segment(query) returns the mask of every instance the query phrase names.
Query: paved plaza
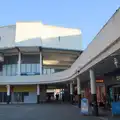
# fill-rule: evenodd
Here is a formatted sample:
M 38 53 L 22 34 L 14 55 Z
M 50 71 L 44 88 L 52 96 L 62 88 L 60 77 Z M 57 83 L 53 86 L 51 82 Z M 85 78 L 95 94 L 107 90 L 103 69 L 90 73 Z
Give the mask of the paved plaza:
M 100 120 L 100 118 L 98 118 L 90 116 L 81 116 L 80 113 L 80 109 L 76 107 L 69 104 L 38 104 L 40 105 L 34 104 L 29 104 L 27 105 L 0 105 L 0 120 Z

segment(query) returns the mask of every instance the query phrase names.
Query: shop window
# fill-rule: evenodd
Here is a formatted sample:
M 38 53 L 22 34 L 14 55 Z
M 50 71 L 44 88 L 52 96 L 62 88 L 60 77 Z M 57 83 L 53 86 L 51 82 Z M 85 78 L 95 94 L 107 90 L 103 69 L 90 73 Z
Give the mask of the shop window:
M 29 92 L 24 92 L 24 96 L 29 96 Z

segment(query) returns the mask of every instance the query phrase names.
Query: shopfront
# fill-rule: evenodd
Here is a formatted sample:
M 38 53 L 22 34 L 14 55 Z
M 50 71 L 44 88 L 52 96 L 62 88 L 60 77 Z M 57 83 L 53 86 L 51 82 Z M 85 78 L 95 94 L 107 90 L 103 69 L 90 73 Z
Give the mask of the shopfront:
M 112 72 L 105 74 L 105 80 L 106 88 L 107 96 L 106 94 L 107 99 L 107 103 L 110 108 L 113 101 L 119 101 L 120 99 L 119 100 L 120 96 L 120 69 L 119 68 L 117 69 Z
M 36 86 L 34 85 L 17 85 L 15 86 L 11 86 L 11 103 L 37 103 L 37 99 Z
M 6 86 L 0 86 L 0 103 L 6 103 L 7 101 L 7 90 Z
M 97 95 L 96 93 L 97 97 L 97 102 L 99 106 L 104 106 L 106 103 L 106 88 L 104 79 L 97 79 L 96 82 L 96 87 Z
M 106 88 L 107 92 L 107 98 L 108 106 L 111 107 L 111 103 L 114 101 L 120 101 L 120 77 L 118 76 L 111 76 L 113 77 L 109 77 L 106 81 L 106 86 L 107 90 Z
M 105 103 L 106 95 L 106 88 L 105 84 L 104 79 L 96 79 L 96 89 L 97 95 L 96 93 L 97 97 L 97 102 L 100 107 L 102 104 L 102 107 Z M 84 92 L 84 97 L 88 99 L 89 103 L 91 102 L 91 95 L 90 82 L 89 81 L 85 82 L 82 86 L 83 94 Z

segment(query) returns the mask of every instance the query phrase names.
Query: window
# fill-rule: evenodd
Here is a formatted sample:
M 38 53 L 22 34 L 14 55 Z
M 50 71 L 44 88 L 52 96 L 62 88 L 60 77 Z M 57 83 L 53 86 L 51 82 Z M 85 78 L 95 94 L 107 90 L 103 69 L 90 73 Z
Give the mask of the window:
M 23 92 L 24 96 L 29 96 L 29 92 L 24 92 L 24 94 Z

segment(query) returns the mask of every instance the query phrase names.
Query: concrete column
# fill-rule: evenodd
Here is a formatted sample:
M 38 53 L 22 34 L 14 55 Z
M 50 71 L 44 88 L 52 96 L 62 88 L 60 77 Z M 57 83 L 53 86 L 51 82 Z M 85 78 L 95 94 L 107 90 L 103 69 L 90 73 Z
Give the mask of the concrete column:
M 94 72 L 91 68 L 89 72 L 90 72 L 90 84 L 91 90 L 91 94 L 92 102 L 91 100 L 92 104 L 92 108 L 93 107 L 92 111 L 92 115 L 93 115 L 97 116 L 98 114 L 98 108 L 97 103 L 96 90 L 96 81 Z
M 71 81 L 70 86 L 70 99 L 72 105 L 73 103 L 73 83 Z
M 42 67 L 43 64 L 43 60 L 42 55 L 42 51 L 40 51 L 40 74 L 43 74 L 43 68 L 42 70 L 43 66 Z
M 11 103 L 10 102 L 10 85 L 5 86 L 7 87 L 7 104 Z
M 39 104 L 40 100 L 40 86 L 41 85 L 37 84 L 37 104 Z
M 20 77 L 21 73 L 21 52 L 19 52 L 18 57 L 18 68 L 17 75 L 19 75 Z
M 81 78 L 77 77 L 77 88 L 78 100 L 78 106 L 80 109 L 81 105 L 81 90 L 80 79 Z

